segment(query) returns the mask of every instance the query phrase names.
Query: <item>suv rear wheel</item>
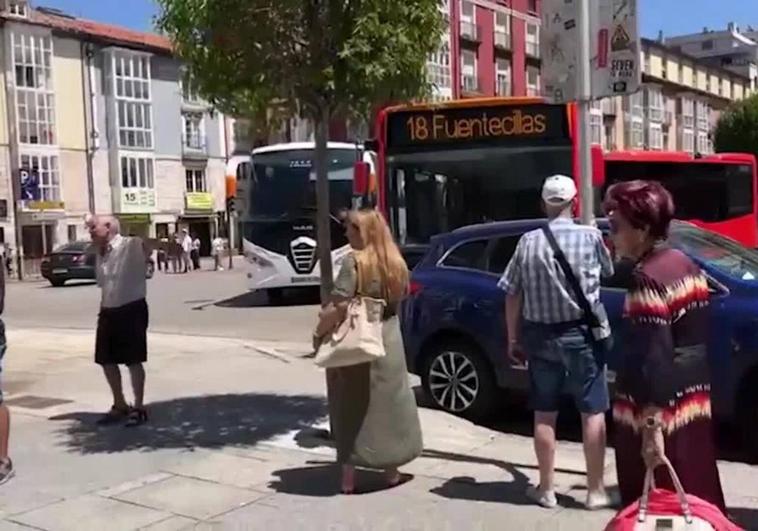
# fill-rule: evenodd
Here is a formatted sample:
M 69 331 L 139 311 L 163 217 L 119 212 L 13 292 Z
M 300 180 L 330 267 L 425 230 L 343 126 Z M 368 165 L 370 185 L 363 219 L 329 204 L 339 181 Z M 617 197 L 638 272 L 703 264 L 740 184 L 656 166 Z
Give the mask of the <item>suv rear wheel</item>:
M 434 402 L 436 406 L 448 412 L 472 419 L 486 418 L 494 409 L 497 390 L 492 368 L 473 346 L 462 341 L 436 343 L 431 349 L 422 372 L 422 383 L 426 393 Z

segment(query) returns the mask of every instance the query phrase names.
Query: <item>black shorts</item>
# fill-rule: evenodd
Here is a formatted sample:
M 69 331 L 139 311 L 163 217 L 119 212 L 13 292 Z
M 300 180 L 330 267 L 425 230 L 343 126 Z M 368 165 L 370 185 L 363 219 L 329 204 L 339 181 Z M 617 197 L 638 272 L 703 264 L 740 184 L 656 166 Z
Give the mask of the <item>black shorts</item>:
M 149 318 L 147 302 L 142 299 L 116 308 L 101 308 L 98 320 L 96 341 L 95 362 L 101 365 L 113 365 L 120 364 L 131 365 L 147 362 L 147 331 Z

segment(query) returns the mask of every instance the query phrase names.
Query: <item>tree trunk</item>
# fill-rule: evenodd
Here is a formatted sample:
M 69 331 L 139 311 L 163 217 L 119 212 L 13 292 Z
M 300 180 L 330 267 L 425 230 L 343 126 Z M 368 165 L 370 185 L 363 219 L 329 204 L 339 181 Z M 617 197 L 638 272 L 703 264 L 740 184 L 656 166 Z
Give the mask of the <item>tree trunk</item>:
M 333 285 L 333 277 L 331 253 L 331 230 L 329 186 L 328 175 L 328 134 L 330 118 L 330 112 L 328 108 L 324 108 L 315 122 L 315 144 L 314 163 L 317 181 L 316 189 L 317 193 L 317 231 L 318 255 L 321 277 L 321 298 L 322 304 L 326 304 L 331 293 Z

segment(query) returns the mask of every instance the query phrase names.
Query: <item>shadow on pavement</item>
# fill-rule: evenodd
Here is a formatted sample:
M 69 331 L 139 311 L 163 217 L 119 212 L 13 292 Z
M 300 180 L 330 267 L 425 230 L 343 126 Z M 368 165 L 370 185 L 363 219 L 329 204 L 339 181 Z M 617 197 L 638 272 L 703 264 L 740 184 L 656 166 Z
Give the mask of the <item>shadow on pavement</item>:
M 99 453 L 114 453 L 130 451 L 150 451 L 175 448 L 217 448 L 229 446 L 251 446 L 301 426 L 315 423 L 326 415 L 326 407 L 323 399 L 306 395 L 281 395 L 251 393 L 189 397 L 148 404 L 149 422 L 137 428 L 126 428 L 119 424 L 111 426 L 99 426 L 95 423 L 102 414 L 85 412 L 68 414 L 50 418 L 65 423 L 59 430 L 59 441 L 70 450 L 86 454 Z
M 55 290 L 67 288 L 88 287 L 93 286 L 97 284 L 95 280 L 71 280 L 60 286 L 54 286 L 46 282 L 43 286 L 42 284 L 38 289 L 49 290 Z
M 328 497 L 340 494 L 339 481 L 339 467 L 333 464 L 320 464 L 316 466 L 311 466 L 280 470 L 272 473 L 278 478 L 267 486 L 276 492 L 301 496 L 320 497 Z M 356 495 L 368 494 L 393 489 L 387 485 L 383 473 L 371 470 L 359 469 L 356 472 Z M 412 480 L 412 476 L 407 475 L 401 485 Z
M 478 482 L 474 477 L 464 476 L 456 477 L 448 480 L 441 486 L 430 491 L 444 498 L 499 503 L 506 503 L 514 505 L 532 505 L 533 503 L 525 496 L 525 492 L 530 484 L 530 480 L 520 469 L 524 468 L 535 469 L 533 465 L 517 464 L 490 458 L 427 449 L 423 452 L 422 457 L 468 463 L 490 465 L 500 468 L 512 477 L 512 481 Z M 565 508 L 579 508 L 583 506 L 570 497 L 558 495 L 559 504 Z M 583 475 L 573 471 L 556 469 L 556 472 Z
M 246 308 L 269 307 L 286 307 L 310 305 L 316 305 L 320 304 L 320 298 L 318 289 L 301 288 L 301 289 L 288 291 L 283 297 L 272 302 L 264 291 L 247 292 L 228 299 L 216 302 L 214 306 L 225 308 Z

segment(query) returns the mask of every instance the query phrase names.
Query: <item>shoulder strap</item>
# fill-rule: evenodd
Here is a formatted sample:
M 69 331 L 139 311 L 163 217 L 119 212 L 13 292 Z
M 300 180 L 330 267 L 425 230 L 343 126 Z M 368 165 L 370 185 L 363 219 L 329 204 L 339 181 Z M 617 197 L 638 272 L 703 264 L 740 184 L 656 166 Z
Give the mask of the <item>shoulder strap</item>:
M 549 243 L 553 251 L 555 257 L 564 273 L 567 281 L 584 315 L 585 320 L 590 327 L 597 326 L 598 320 L 588 300 L 563 251 L 560 247 L 549 225 L 545 224 L 542 228 L 543 232 Z

